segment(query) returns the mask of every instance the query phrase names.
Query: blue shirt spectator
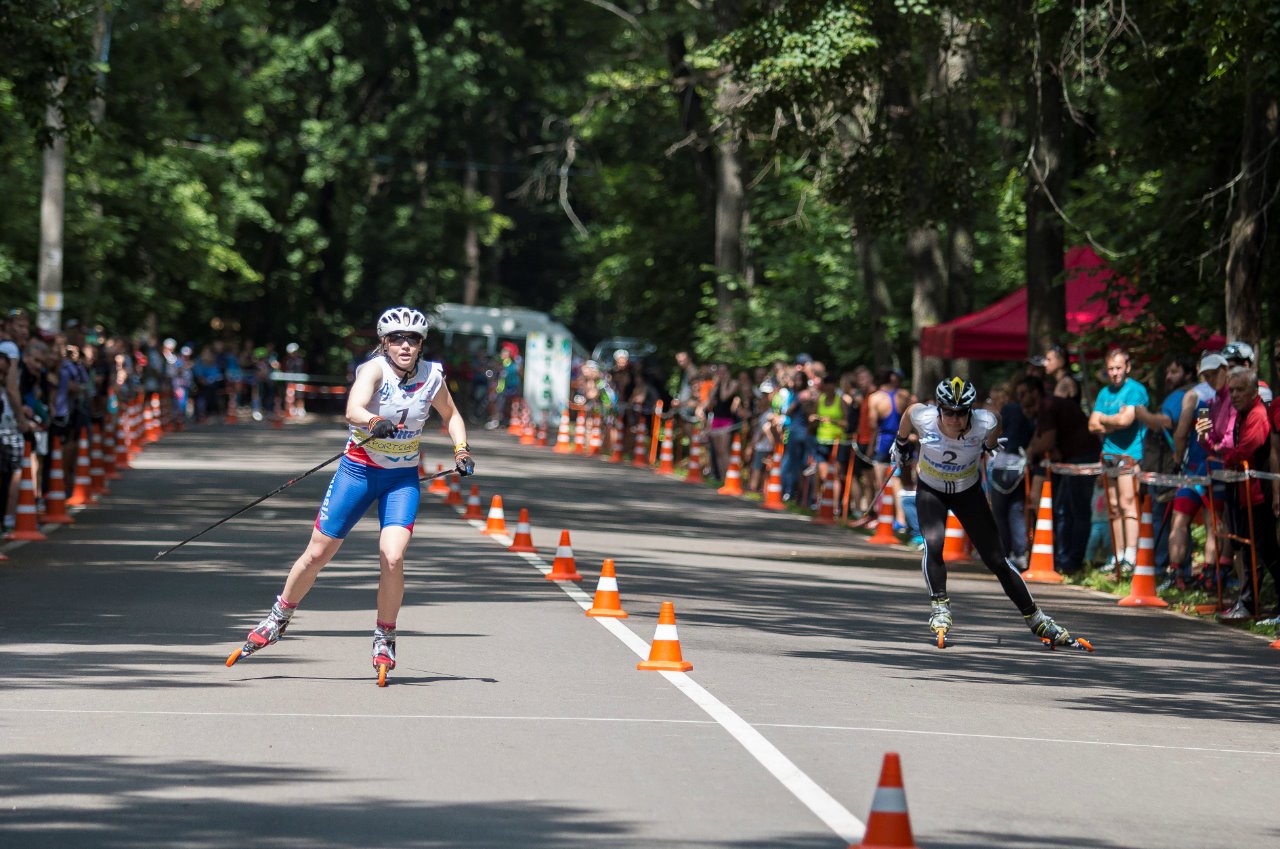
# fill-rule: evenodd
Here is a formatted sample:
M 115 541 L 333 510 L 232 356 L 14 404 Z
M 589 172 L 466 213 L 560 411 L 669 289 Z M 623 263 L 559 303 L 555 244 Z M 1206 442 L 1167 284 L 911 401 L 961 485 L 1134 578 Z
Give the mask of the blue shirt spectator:
M 1148 392 L 1139 382 L 1127 376 L 1124 381 L 1118 388 L 1113 385 L 1106 386 L 1098 394 L 1094 410 L 1105 415 L 1117 414 L 1125 407 L 1147 406 L 1149 402 Z M 1102 449 L 1103 454 L 1122 454 L 1133 458 L 1135 462 L 1140 462 L 1143 456 L 1142 443 L 1146 433 L 1146 426 L 1135 419 L 1134 423 L 1124 428 L 1108 431 L 1104 437 Z

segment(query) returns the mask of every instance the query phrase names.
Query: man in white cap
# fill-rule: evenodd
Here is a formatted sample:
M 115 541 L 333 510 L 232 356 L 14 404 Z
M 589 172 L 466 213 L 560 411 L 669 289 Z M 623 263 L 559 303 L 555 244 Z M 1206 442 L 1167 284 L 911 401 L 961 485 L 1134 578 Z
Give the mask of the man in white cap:
M 1240 341 L 1234 341 L 1228 343 L 1220 352 L 1229 367 L 1241 366 L 1257 371 L 1256 358 L 1253 346 L 1246 342 Z M 1269 407 L 1273 398 L 1273 392 L 1266 382 L 1259 379 L 1258 384 L 1259 396 L 1263 403 Z
M 1180 415 L 1174 433 L 1175 475 L 1180 472 L 1190 476 L 1207 475 L 1209 467 L 1207 456 L 1203 447 L 1194 439 L 1195 421 L 1198 415 L 1208 416 L 1211 401 L 1226 384 L 1228 365 L 1226 359 L 1217 353 L 1208 353 L 1201 358 L 1198 369 L 1200 381 L 1184 394 Z M 1175 492 L 1169 542 L 1169 560 L 1172 580 L 1186 584 L 1191 577 L 1189 551 L 1190 527 L 1195 518 L 1209 504 L 1207 486 L 1183 486 Z M 1213 575 L 1217 557 L 1217 539 L 1211 534 L 1206 539 L 1205 561 L 1209 575 Z M 1224 492 L 1215 494 L 1220 503 Z

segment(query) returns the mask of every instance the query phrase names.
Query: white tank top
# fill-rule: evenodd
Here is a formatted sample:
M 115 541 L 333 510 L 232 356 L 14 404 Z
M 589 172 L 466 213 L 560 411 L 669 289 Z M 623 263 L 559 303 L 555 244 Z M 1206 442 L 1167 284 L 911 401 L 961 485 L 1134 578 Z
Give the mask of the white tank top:
M 984 409 L 972 409 L 970 428 L 957 439 L 947 438 L 940 430 L 938 424 L 939 412 L 937 406 L 919 406 L 911 411 L 911 421 L 921 441 L 917 473 L 920 480 L 938 491 L 952 493 L 965 491 L 979 481 L 979 463 L 987 437 L 996 427 L 997 420 L 994 414 Z
M 373 439 L 359 448 L 355 445 L 370 435 L 366 430 L 352 425 L 345 455 L 356 462 L 382 468 L 417 468 L 421 435 L 434 398 L 444 383 L 441 363 L 420 361 L 413 377 L 403 384 L 384 356 L 379 355 L 360 366 L 358 370 L 373 368 L 380 370 L 380 382 L 368 407 L 370 411 L 389 420 L 400 428 L 388 439 Z

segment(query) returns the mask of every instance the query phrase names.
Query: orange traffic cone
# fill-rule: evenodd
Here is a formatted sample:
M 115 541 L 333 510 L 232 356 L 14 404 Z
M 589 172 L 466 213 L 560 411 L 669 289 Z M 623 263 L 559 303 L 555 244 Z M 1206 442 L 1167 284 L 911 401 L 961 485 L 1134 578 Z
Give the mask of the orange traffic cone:
M 449 485 L 445 478 L 446 477 L 443 473 L 443 464 L 437 464 L 437 474 L 430 483 L 426 492 L 433 494 L 440 494 L 447 495 L 449 491 Z
M 703 470 L 703 438 L 700 426 L 695 425 L 695 429 L 690 439 L 690 449 L 688 459 L 686 483 L 701 484 L 705 482 Z
M 642 419 L 635 428 L 634 446 L 631 466 L 638 468 L 647 468 L 649 464 L 647 447 L 648 439 L 648 431 L 646 425 Z
M 105 470 L 103 462 L 102 445 L 100 429 L 90 424 L 90 491 L 95 496 L 110 495 L 105 476 Z
M 117 422 L 116 435 L 116 448 L 115 465 L 117 472 L 130 468 L 129 431 L 131 421 L 127 406 L 122 406 Z
M 654 638 L 652 642 L 648 659 L 639 663 L 636 669 L 643 670 L 687 672 L 692 668 L 692 663 L 683 660 L 678 637 L 673 603 L 665 600 L 661 606 L 659 618 Z
M 665 427 L 659 457 L 659 465 L 655 473 L 663 475 L 670 475 L 674 473 L 674 464 L 673 425 L 669 420 Z
M 49 487 L 45 494 L 46 512 L 41 518 L 44 523 L 53 524 L 73 524 L 75 520 L 66 511 L 65 474 L 63 468 L 63 458 L 59 437 L 53 436 L 51 446 Z
M 147 424 L 145 438 L 146 442 L 151 443 L 157 442 L 161 438 L 162 430 L 162 415 L 159 394 L 152 392 L 147 410 L 150 418 Z
M 82 506 L 90 504 L 96 500 L 92 492 L 92 485 L 90 461 L 90 451 L 88 439 L 82 434 L 77 441 L 77 454 L 75 468 L 74 488 L 71 496 L 67 499 L 66 506 Z
M 18 502 L 16 508 L 15 528 L 4 537 L 9 540 L 42 541 L 48 538 L 39 531 L 35 493 L 35 473 L 32 461 L 30 444 L 25 442 Z
M 547 427 L 545 418 L 545 414 L 544 417 L 539 423 L 537 427 L 536 444 L 539 447 L 546 447 L 548 444 Z
M 812 519 L 812 524 L 827 525 L 835 524 L 836 499 L 836 487 L 834 466 L 832 466 L 824 482 L 820 498 L 818 512 Z
M 466 503 L 466 509 L 462 516 L 463 520 L 478 520 L 485 518 L 482 512 L 478 486 L 473 485 Z
M 1054 550 L 1051 483 L 1047 478 L 1042 485 L 1028 570 L 1023 573 L 1024 580 L 1031 582 L 1058 583 L 1063 581 L 1064 577 L 1054 570 Z
M 602 453 L 603 444 L 602 425 L 598 414 L 593 414 L 590 418 L 588 426 L 588 441 L 587 450 L 588 456 L 597 456 Z
M 876 527 L 873 535 L 867 542 L 880 545 L 897 544 L 899 541 L 893 529 L 894 519 L 894 501 L 893 494 L 887 488 L 880 494 L 880 502 Z
M 623 447 L 623 434 L 621 428 L 616 420 L 611 423 L 610 430 L 611 452 L 607 460 L 608 463 L 616 464 L 624 462 Z
M 578 581 L 582 580 L 582 576 L 577 572 L 575 559 L 570 543 L 570 536 L 568 530 L 563 529 L 551 572 L 545 576 L 546 580 L 567 580 Z
M 536 433 L 532 420 L 530 419 L 524 423 L 520 439 L 518 444 L 529 446 L 536 445 L 537 440 Z
M 741 476 L 741 445 L 739 436 L 735 434 L 732 442 L 730 462 L 723 485 L 716 491 L 720 494 L 737 496 L 742 495 Z
M 588 617 L 627 618 L 628 614 L 621 608 L 614 563 L 613 559 L 604 559 L 600 576 L 594 596 L 592 607 L 585 612 Z
M 103 459 L 104 476 L 107 481 L 123 479 L 117 468 L 117 458 L 118 454 L 117 441 L 117 423 L 113 416 L 106 416 L 104 420 Z
M 487 517 L 486 526 L 482 531 L 483 534 L 505 536 L 506 534 L 505 517 L 501 495 L 494 495 L 491 500 L 491 506 Z
M 507 550 L 513 552 L 525 552 L 529 553 L 536 552 L 531 536 L 528 513 L 527 509 L 521 508 L 519 513 L 515 536 L 512 543 Z
M 570 440 L 569 429 L 570 431 L 569 411 L 567 408 L 562 410 L 560 423 L 555 445 L 553 450 L 557 453 L 573 453 L 573 448 Z
M 784 510 L 786 506 L 782 498 L 781 468 L 783 456 L 783 448 L 780 444 L 775 450 L 770 460 L 769 473 L 765 489 L 763 507 L 772 510 Z
M 863 842 L 851 845 L 851 849 L 917 849 L 911 829 L 901 771 L 900 759 L 898 753 L 887 753 L 884 758 L 880 779 L 874 794 Z
M 460 486 L 460 478 L 456 475 L 451 476 L 446 476 L 448 479 L 448 489 L 444 504 L 452 506 L 463 504 Z
M 945 562 L 959 562 L 969 560 L 968 541 L 965 531 L 955 514 L 949 511 L 947 515 L 944 535 L 943 558 Z
M 1155 573 L 1155 546 L 1152 517 L 1152 507 L 1150 494 L 1144 496 L 1140 521 L 1140 529 L 1130 594 L 1117 603 L 1121 606 L 1144 606 L 1161 608 L 1168 607 L 1168 603 L 1157 596 Z
M 519 399 L 514 399 L 512 405 L 513 409 L 509 410 L 510 418 L 507 430 L 507 434 L 520 437 L 523 430 L 519 411 L 520 406 Z
M 574 428 L 573 449 L 573 453 L 585 453 L 587 449 L 586 424 L 586 418 L 585 411 L 580 410 L 576 417 Z

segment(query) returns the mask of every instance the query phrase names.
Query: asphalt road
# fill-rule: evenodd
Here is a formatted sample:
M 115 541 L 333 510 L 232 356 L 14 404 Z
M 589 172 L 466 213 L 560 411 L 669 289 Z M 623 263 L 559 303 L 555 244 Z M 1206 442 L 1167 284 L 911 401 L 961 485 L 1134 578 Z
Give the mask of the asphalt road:
M 872 548 L 855 536 L 636 469 L 519 445 L 505 434 L 472 434 L 482 498 L 502 494 L 511 531 L 520 507 L 529 509 L 540 558 L 511 554 L 433 496 L 424 496 L 410 558 L 392 685 L 379 690 L 368 658 L 376 576 L 376 518 L 363 519 L 303 604 L 284 640 L 229 669 L 222 662 L 266 610 L 305 541 L 329 475 L 326 469 L 158 562 L 153 555 L 337 452 L 343 436 L 331 421 L 273 430 L 260 425 L 212 426 L 167 436 L 146 451 L 106 498 L 40 543 L 5 547 L 11 561 L 0 565 L 0 847 L 534 847 L 637 846 L 838 849 L 860 838 L 885 752 L 900 752 L 912 825 L 920 847 L 1232 847 L 1280 845 L 1274 778 L 1280 765 L 1279 653 L 1251 636 L 1167 613 L 1118 608 L 1113 599 L 1076 588 L 1032 587 L 1047 611 L 1097 646 L 1097 654 L 1043 650 L 989 576 L 970 566 L 953 573 L 954 646 L 933 647 L 917 554 Z M 663 600 L 674 601 L 688 675 L 636 671 Z M 582 615 L 604 557 L 614 557 L 627 620 L 606 624 Z M 583 583 L 576 591 L 543 579 L 562 529 L 569 529 Z M 432 456 L 444 463 L 447 440 L 437 436 Z

